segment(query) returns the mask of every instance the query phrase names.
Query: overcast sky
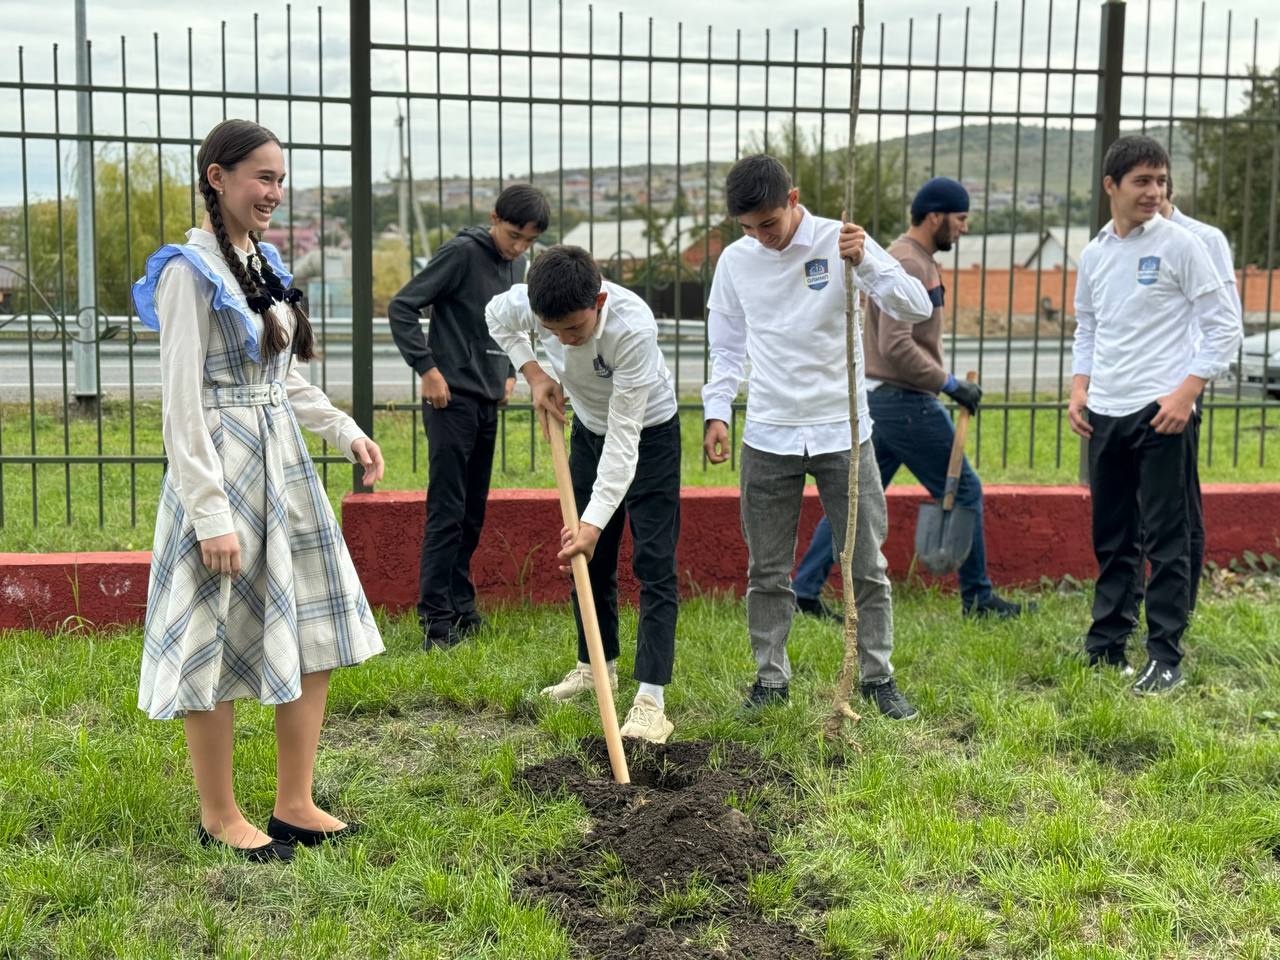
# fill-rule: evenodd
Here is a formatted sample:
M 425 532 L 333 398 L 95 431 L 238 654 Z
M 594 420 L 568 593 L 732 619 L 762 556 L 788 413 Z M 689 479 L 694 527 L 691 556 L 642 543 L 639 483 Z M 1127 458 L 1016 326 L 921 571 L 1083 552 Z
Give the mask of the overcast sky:
M 869 63 L 904 64 L 914 64 L 909 90 L 906 71 L 866 71 L 863 105 L 926 112 L 936 103 L 943 110 L 1021 110 L 1030 122 L 1041 112 L 1091 112 L 1095 94 L 1094 78 L 1069 76 L 1056 74 L 1046 89 L 1044 75 L 971 74 L 962 86 L 960 72 L 942 70 L 935 87 L 935 53 L 944 68 L 963 62 L 1006 68 L 1018 65 L 1089 68 L 1098 62 L 1099 1 L 1025 0 L 1026 23 L 1019 23 L 1018 3 L 977 3 L 967 8 L 940 0 L 869 0 L 865 57 Z M 263 91 L 306 93 L 347 94 L 349 86 L 346 4 L 293 5 L 292 72 L 287 71 L 284 2 L 175 5 L 171 0 L 86 1 L 95 82 L 119 84 L 123 64 L 130 86 L 154 83 L 157 45 L 161 86 L 187 87 L 187 27 L 192 28 L 194 87 L 210 91 L 221 86 L 220 23 L 226 21 L 227 86 L 251 92 L 254 85 L 254 11 L 258 12 L 257 82 Z M 596 98 L 616 98 L 621 80 L 624 100 L 653 99 L 699 105 L 682 111 L 677 128 L 675 109 L 596 110 L 590 120 L 584 107 L 564 110 L 564 164 L 608 167 L 622 162 L 674 162 L 678 129 L 682 161 L 705 157 L 730 159 L 741 140 L 764 129 L 764 113 L 706 112 L 708 85 L 712 104 L 771 104 L 770 130 L 788 118 L 793 98 L 804 108 L 823 104 L 823 71 L 781 68 L 759 69 L 684 67 L 678 85 L 675 66 L 629 63 L 619 76 L 617 65 L 597 60 L 590 79 Z M 682 31 L 685 55 L 706 55 L 710 26 L 712 55 L 764 58 L 767 28 L 770 61 L 790 61 L 799 30 L 799 59 L 820 59 L 825 27 L 830 61 L 848 60 L 854 3 L 826 0 L 781 5 L 771 0 L 618 0 L 593 4 L 593 30 L 588 31 L 588 3 L 563 0 L 563 47 L 569 51 L 617 52 L 621 12 L 624 54 L 643 54 L 652 40 L 654 54 L 673 55 Z M 1272 70 L 1280 56 L 1280 32 L 1272 0 L 1233 0 L 1204 7 L 1199 3 L 1145 0 L 1127 5 L 1126 70 L 1168 71 L 1176 59 L 1179 71 L 1240 72 L 1253 62 Z M 536 106 L 531 139 L 527 106 L 507 106 L 500 121 L 494 104 L 472 106 L 469 153 L 467 105 L 445 102 L 437 128 L 435 100 L 414 99 L 410 141 L 415 175 L 498 173 L 499 135 L 506 172 L 528 173 L 531 140 L 535 170 L 560 165 L 559 110 Z M 0 80 L 17 80 L 19 46 L 27 81 L 51 81 L 56 42 L 60 80 L 74 80 L 74 0 L 0 0 Z M 535 0 L 530 28 L 528 1 L 500 0 L 471 0 L 470 45 L 519 49 L 555 50 L 561 39 L 555 3 Z M 1185 114 L 1239 110 L 1245 85 L 1163 79 L 1145 85 L 1148 115 Z M 156 97 L 136 96 L 128 100 L 128 132 L 138 135 L 188 136 L 188 98 L 162 98 L 157 109 Z M 282 136 L 308 143 L 319 139 L 321 116 L 315 104 L 260 103 L 260 119 Z M 557 61 L 534 57 L 534 96 L 584 97 L 589 87 L 586 60 L 566 60 L 562 81 Z M 396 168 L 395 98 L 374 97 L 374 173 L 379 178 Z M 21 201 L 23 160 L 16 139 L 0 138 L 0 206 Z M 373 0 L 373 40 L 393 44 L 405 40 L 404 3 Z M 27 155 L 28 191 L 47 196 L 54 192 L 52 144 L 32 142 Z M 375 50 L 372 70 L 374 91 L 403 91 L 406 85 L 404 53 Z M 446 45 L 467 45 L 466 0 L 448 0 L 439 14 L 439 40 Z M 409 42 L 437 42 L 437 12 L 432 0 L 410 0 Z M 118 135 L 125 127 L 121 96 L 101 94 L 94 99 L 95 132 Z M 26 128 L 52 131 L 56 117 L 52 93 L 27 93 Z M 530 85 L 528 57 L 507 56 L 502 63 L 502 93 L 525 96 Z M 411 54 L 407 82 L 415 93 L 437 90 L 434 55 Z M 496 95 L 499 78 L 496 58 L 475 57 L 471 64 L 471 90 Z M 444 57 L 439 66 L 441 91 L 467 91 L 467 58 Z M 195 98 L 193 127 L 197 138 L 223 115 L 221 98 Z M 323 114 L 325 142 L 346 142 L 347 109 L 332 104 Z M 826 72 L 825 104 L 833 109 L 848 103 L 848 71 Z M 17 92 L 0 88 L 0 130 L 15 131 L 21 122 Z M 319 154 L 297 150 L 291 171 L 298 184 L 317 181 Z M 325 182 L 348 179 L 348 159 L 340 152 L 325 154 Z M 1125 112 L 1141 111 L 1145 84 L 1132 77 L 1124 85 Z M 75 128 L 75 97 L 64 94 L 57 106 L 63 131 Z M 900 136 L 908 121 L 898 115 L 881 121 L 881 136 Z M 826 127 L 828 140 L 843 140 L 848 122 L 832 114 Z M 253 117 L 253 101 L 232 100 L 228 114 Z M 859 140 L 875 136 L 875 120 L 863 118 Z M 931 119 L 916 115 L 910 129 L 928 129 Z M 816 114 L 802 121 L 817 130 Z M 70 150 L 61 159 L 65 177 Z

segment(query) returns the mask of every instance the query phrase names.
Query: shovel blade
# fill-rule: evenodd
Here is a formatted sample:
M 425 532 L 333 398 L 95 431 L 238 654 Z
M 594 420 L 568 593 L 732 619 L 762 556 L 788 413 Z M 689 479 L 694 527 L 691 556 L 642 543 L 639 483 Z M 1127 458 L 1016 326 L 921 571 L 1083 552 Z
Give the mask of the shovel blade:
M 971 550 L 977 520 L 975 512 L 971 508 L 957 507 L 945 512 L 939 502 L 930 502 L 921 505 L 918 514 L 915 541 L 915 551 L 922 565 L 932 574 L 944 574 L 956 572 L 964 562 Z

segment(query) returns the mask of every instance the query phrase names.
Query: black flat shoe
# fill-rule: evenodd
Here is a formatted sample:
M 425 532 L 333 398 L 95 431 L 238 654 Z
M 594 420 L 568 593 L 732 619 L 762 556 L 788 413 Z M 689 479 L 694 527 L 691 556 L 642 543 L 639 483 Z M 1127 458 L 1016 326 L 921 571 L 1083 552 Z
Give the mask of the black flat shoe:
M 359 823 L 351 823 L 339 829 L 330 831 L 318 831 L 291 825 L 272 816 L 268 822 L 267 834 L 280 844 L 315 846 L 326 842 L 346 839 L 363 831 L 363 825 Z
M 273 839 L 264 845 L 248 848 L 237 847 L 226 843 L 213 836 L 200 824 L 197 829 L 197 837 L 201 845 L 205 847 L 216 846 L 230 850 L 249 862 L 289 862 L 295 857 L 293 847 Z

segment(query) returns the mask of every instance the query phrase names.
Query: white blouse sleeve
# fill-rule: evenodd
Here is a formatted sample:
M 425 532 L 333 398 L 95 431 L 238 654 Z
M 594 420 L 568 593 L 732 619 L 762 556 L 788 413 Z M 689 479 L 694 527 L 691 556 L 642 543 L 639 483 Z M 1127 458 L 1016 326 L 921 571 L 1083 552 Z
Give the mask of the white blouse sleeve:
M 351 462 L 355 462 L 352 450 L 353 441 L 367 436 L 352 418 L 334 406 L 322 389 L 310 383 L 299 367 L 295 355 L 290 360 L 290 366 L 285 385 L 288 397 L 298 423 L 309 430 L 319 435 Z
M 174 258 L 163 272 L 156 287 L 155 300 L 159 327 L 163 438 L 169 470 L 185 512 L 192 520 L 198 541 L 234 532 L 231 508 L 223 486 L 223 468 L 203 412 L 204 364 L 208 347 L 210 324 L 207 297 L 194 270 L 180 258 Z

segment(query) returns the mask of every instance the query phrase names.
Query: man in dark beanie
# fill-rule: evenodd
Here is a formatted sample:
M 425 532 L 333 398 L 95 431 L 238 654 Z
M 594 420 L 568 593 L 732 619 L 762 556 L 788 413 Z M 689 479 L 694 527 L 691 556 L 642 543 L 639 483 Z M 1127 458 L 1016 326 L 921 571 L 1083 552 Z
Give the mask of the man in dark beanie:
M 970 196 L 956 180 L 938 176 L 923 184 L 911 204 L 911 228 L 888 248 L 908 274 L 921 281 L 935 309 L 930 320 L 917 324 L 902 323 L 873 302 L 868 307 L 863 335 L 869 410 L 875 427 L 874 448 L 882 482 L 886 489 L 900 467 L 905 466 L 936 499 L 943 495 L 954 430 L 951 418 L 937 396 L 940 391 L 973 413 L 982 397 L 981 387 L 951 375 L 942 363 L 941 340 L 945 291 L 934 253 L 949 251 L 957 238 L 966 232 Z M 982 519 L 982 486 L 965 457 L 955 505 L 972 509 L 978 516 L 972 548 L 958 574 L 963 613 L 969 617 L 1019 617 L 1025 607 L 997 596 L 987 575 Z M 820 615 L 828 612 L 818 598 L 833 563 L 829 535 L 824 549 L 819 528 L 797 571 L 794 588 L 800 610 Z

